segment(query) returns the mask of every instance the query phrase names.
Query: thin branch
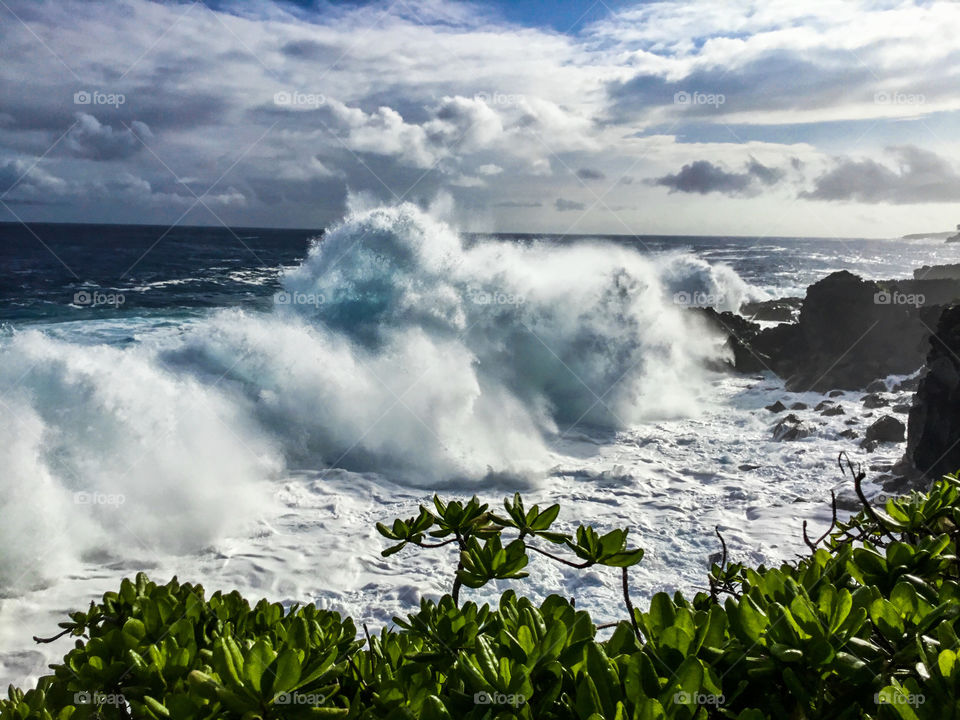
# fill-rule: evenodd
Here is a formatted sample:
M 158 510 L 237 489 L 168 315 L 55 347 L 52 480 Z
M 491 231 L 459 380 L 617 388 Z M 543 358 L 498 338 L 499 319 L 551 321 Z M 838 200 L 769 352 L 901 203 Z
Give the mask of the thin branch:
M 856 469 L 844 450 L 838 455 L 838 463 L 842 473 L 845 473 L 842 461 L 845 455 L 847 466 L 854 480 L 854 489 L 864 508 L 867 514 L 878 527 L 884 535 L 890 538 L 894 543 L 897 539 L 891 534 L 882 521 L 873 509 L 862 490 L 862 482 L 866 475 L 859 463 Z
M 837 523 L 837 505 L 835 492 L 831 489 L 832 505 L 832 518 L 831 523 L 826 532 L 815 541 L 810 540 L 807 533 L 807 521 L 803 520 L 803 537 L 804 541 L 811 550 L 815 552 L 819 544 L 829 536 L 834 529 Z
M 552 559 L 567 566 L 578 569 L 583 569 L 591 566 L 594 563 L 590 561 L 585 561 L 582 563 L 575 563 L 564 558 L 555 555 L 532 545 L 526 545 L 527 548 Z
M 443 542 L 437 543 L 428 543 L 418 542 L 412 543 L 415 545 L 422 548 L 429 549 L 441 548 L 450 544 L 457 542 L 457 538 L 455 537 Z
M 643 639 L 636 619 L 634 607 L 629 593 L 628 569 L 625 565 L 622 569 L 622 583 L 623 595 L 633 629 L 638 641 L 643 645 Z
M 49 638 L 42 638 L 37 636 L 33 636 L 33 639 L 36 643 L 41 644 L 51 643 L 68 634 L 72 632 L 74 628 L 67 628 L 62 631 L 56 635 Z
M 715 533 L 720 541 L 722 548 L 722 557 L 720 565 L 721 569 L 722 569 L 726 566 L 728 554 L 727 553 L 727 547 L 725 541 L 720 532 L 719 526 L 715 526 Z

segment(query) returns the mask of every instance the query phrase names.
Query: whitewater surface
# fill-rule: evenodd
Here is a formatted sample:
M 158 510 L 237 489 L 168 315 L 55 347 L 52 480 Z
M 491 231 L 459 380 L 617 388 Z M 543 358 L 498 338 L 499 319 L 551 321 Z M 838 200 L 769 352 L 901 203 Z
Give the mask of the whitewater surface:
M 599 529 L 626 526 L 648 555 L 632 577 L 636 598 L 678 588 L 691 592 L 704 587 L 708 557 L 720 549 L 712 528 L 720 526 L 734 558 L 754 563 L 788 558 L 801 551 L 800 522 L 826 527 L 828 488 L 841 483 L 835 455 L 857 445 L 837 436 L 851 419 L 861 432 L 866 423 L 858 394 L 838 398 L 848 413 L 834 418 L 798 410 L 817 427 L 814 437 L 785 444 L 770 439 L 774 418 L 763 406 L 778 400 L 816 405 L 822 396 L 787 394 L 775 377 L 732 377 L 705 369 L 724 357 L 721 340 L 683 306 L 689 298 L 710 297 L 724 310 L 769 295 L 725 265 L 679 251 L 646 255 L 628 247 L 596 241 L 567 245 L 481 241 L 465 246 L 457 232 L 411 205 L 355 213 L 314 245 L 301 265 L 285 270 L 271 307 L 263 310 L 220 309 L 183 319 L 157 316 L 7 328 L 0 339 L 1 465 L 7 470 L 0 491 L 0 588 L 0 681 L 26 684 L 69 647 L 69 638 L 36 648 L 28 636 L 55 634 L 57 621 L 140 569 L 162 582 L 171 576 L 286 602 L 313 602 L 379 625 L 450 588 L 453 555 L 405 552 L 384 560 L 373 523 L 411 514 L 437 490 L 450 497 L 478 495 L 494 503 L 520 489 L 529 502 L 562 503 L 561 528 L 592 521 Z M 533 559 L 524 589 L 537 596 L 563 591 L 604 621 L 621 614 L 619 585 L 612 570 L 573 571 Z M 898 460 L 903 446 L 888 446 L 868 456 L 878 468 Z M 474 596 L 493 597 L 506 583 Z

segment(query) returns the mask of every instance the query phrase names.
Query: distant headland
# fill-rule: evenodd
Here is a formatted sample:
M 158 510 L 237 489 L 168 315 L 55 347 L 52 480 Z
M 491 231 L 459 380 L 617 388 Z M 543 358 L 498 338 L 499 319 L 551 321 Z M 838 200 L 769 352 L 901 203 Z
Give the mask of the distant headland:
M 901 237 L 905 240 L 926 239 L 943 239 L 947 242 L 960 242 L 960 224 L 958 224 L 955 231 L 951 231 L 924 233 L 909 234 Z

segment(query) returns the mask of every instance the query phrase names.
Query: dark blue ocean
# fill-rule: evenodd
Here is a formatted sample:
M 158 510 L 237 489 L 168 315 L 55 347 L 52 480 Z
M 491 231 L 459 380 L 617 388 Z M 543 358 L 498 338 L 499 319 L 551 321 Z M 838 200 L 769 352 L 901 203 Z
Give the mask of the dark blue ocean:
M 269 308 L 281 270 L 300 264 L 310 245 L 322 237 L 322 229 L 290 229 L 71 224 L 0 223 L 0 320 L 12 323 L 71 320 L 129 315 L 188 314 L 216 307 Z M 773 295 L 802 295 L 806 286 L 834 270 L 847 269 L 869 278 L 907 277 L 915 267 L 936 262 L 954 262 L 960 259 L 960 247 L 937 241 L 752 237 L 618 236 L 567 237 L 519 235 L 499 235 L 498 239 L 524 244 L 539 242 L 561 245 L 598 241 L 633 247 L 641 253 L 687 251 L 711 263 L 727 263 L 744 281 Z M 465 236 L 465 245 L 482 241 L 484 236 Z

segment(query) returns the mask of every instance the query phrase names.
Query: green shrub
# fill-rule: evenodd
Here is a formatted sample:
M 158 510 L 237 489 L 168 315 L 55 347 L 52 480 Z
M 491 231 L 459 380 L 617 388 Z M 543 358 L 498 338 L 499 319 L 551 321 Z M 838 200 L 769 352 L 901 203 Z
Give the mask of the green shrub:
M 394 544 L 382 553 L 450 545 L 460 550 L 450 593 L 374 635 L 359 635 L 351 619 L 310 606 L 288 608 L 262 601 L 252 606 L 237 593 L 206 595 L 202 587 L 173 581 L 159 586 L 141 574 L 60 625 L 77 643 L 52 672 L 26 693 L 12 688 L 0 705 L 0 720 L 19 718 L 290 718 L 639 720 L 709 718 L 765 719 L 886 718 L 937 720 L 960 717 L 960 583 L 960 563 L 956 555 L 960 515 L 960 481 L 953 475 L 936 482 L 930 491 L 888 501 L 883 509 L 871 508 L 862 496 L 859 473 L 854 482 L 865 509 L 846 523 L 834 523 L 824 537 L 810 542 L 810 556 L 773 568 L 747 568 L 724 559 L 709 570 L 710 593 L 655 595 L 645 611 L 634 609 L 628 592 L 627 569 L 642 560 L 642 550 L 628 548 L 625 529 L 600 534 L 587 525 L 569 535 L 550 530 L 560 507 L 525 509 L 519 496 L 504 502 L 506 515 L 498 516 L 477 500 L 445 503 L 438 498 L 416 517 L 377 527 Z M 494 579 L 525 577 L 529 551 L 573 567 L 604 565 L 622 568 L 625 620 L 602 628 L 568 600 L 554 594 L 538 605 L 508 590 L 495 608 L 458 600 L 462 587 L 477 588 Z

